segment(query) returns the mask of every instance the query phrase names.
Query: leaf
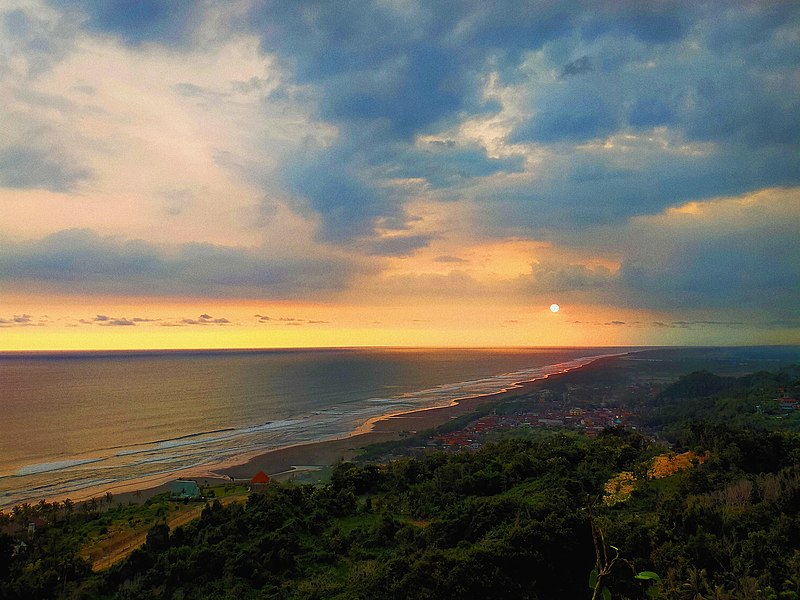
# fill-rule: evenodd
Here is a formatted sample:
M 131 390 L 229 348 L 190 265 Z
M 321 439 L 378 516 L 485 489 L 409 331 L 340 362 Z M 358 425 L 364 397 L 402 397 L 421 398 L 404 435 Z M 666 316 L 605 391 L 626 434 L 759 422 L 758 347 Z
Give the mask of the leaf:
M 593 590 L 594 590 L 597 584 L 598 576 L 598 572 L 595 568 L 590 572 L 589 579 L 589 588 Z
M 643 571 L 634 576 L 635 579 L 643 580 L 647 580 L 660 581 L 660 577 L 654 572 L 650 571 Z
M 603 600 L 611 600 L 611 593 L 607 587 L 602 588 L 602 596 Z

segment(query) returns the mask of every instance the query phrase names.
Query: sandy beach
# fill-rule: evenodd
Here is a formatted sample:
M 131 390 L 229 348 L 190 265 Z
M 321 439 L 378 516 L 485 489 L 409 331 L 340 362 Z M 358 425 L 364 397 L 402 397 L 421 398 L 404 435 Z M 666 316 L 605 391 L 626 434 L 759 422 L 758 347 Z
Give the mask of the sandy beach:
M 570 372 L 600 369 L 617 356 L 605 356 L 579 367 L 526 382 L 519 382 L 512 388 L 494 393 L 458 399 L 448 406 L 418 410 L 377 417 L 368 421 L 348 435 L 338 438 L 268 450 L 237 457 L 226 462 L 162 474 L 153 477 L 122 482 L 113 485 L 87 489 L 69 496 L 74 501 L 82 502 L 111 492 L 118 502 L 141 502 L 154 495 L 168 491 L 170 482 L 179 479 L 191 479 L 210 484 L 226 482 L 231 478 L 248 480 L 260 470 L 278 478 L 290 475 L 294 468 L 314 466 L 323 467 L 332 465 L 341 460 L 349 460 L 365 447 L 372 444 L 401 439 L 407 435 L 436 428 L 452 419 L 465 415 L 488 403 L 494 403 L 527 393 L 545 380 L 567 376 Z M 65 498 L 51 498 L 51 500 L 62 500 Z
M 484 405 L 527 393 L 545 380 L 565 376 L 576 370 L 599 369 L 616 357 L 604 357 L 571 371 L 554 374 L 528 382 L 521 382 L 511 389 L 489 394 L 460 399 L 445 407 L 425 409 L 376 418 L 366 423 L 350 436 L 344 438 L 294 446 L 268 451 L 252 457 L 240 464 L 214 468 L 213 474 L 238 479 L 251 477 L 260 470 L 272 475 L 286 472 L 299 465 L 331 465 L 340 460 L 348 460 L 366 446 L 377 443 L 396 440 L 407 434 L 432 429 L 446 423 L 450 420 L 469 413 Z

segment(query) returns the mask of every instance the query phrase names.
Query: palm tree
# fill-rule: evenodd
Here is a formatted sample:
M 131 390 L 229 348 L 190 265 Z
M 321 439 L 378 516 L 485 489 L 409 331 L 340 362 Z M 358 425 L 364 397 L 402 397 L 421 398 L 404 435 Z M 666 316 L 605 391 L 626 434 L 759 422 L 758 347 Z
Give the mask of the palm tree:
M 736 579 L 736 596 L 734 597 L 744 600 L 750 600 L 758 597 L 761 590 L 760 589 L 759 583 L 757 578 L 750 576 L 743 576 Z
M 707 574 L 705 569 L 699 570 L 691 566 L 688 570 L 688 577 L 687 581 L 683 583 L 682 587 L 685 591 L 685 598 L 688 600 L 707 600 L 707 597 L 703 595 L 709 588 L 706 580 L 707 578 Z
M 731 600 L 731 594 L 721 586 L 717 585 L 710 591 L 710 595 L 708 596 L 708 600 Z

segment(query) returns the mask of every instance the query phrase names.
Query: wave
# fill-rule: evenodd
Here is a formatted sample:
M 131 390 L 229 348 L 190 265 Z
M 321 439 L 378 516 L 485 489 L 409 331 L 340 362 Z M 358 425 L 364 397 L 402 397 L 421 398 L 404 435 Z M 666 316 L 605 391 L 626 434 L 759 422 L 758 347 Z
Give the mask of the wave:
M 17 469 L 15 476 L 23 476 L 44 473 L 54 471 L 58 471 L 82 465 L 100 462 L 105 460 L 105 458 L 89 458 L 85 459 L 76 459 L 37 464 L 27 465 Z
M 232 432 L 237 428 L 229 427 L 217 429 L 192 433 L 172 438 L 166 438 L 121 446 L 114 446 L 108 449 L 130 448 L 126 450 L 120 450 L 114 454 L 117 456 L 124 456 L 147 452 L 154 446 L 159 446 L 163 444 L 169 444 L 185 440 L 190 440 L 194 438 L 198 438 L 204 436 L 209 436 L 217 433 Z

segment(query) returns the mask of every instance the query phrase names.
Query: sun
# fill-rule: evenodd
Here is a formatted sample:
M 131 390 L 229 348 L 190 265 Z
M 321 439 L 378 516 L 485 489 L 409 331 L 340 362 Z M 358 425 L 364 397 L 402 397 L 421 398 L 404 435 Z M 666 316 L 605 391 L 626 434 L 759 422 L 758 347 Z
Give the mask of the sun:
M 550 308 L 551 312 L 556 313 L 560 310 L 560 306 L 558 304 L 554 303 L 550 305 Z

